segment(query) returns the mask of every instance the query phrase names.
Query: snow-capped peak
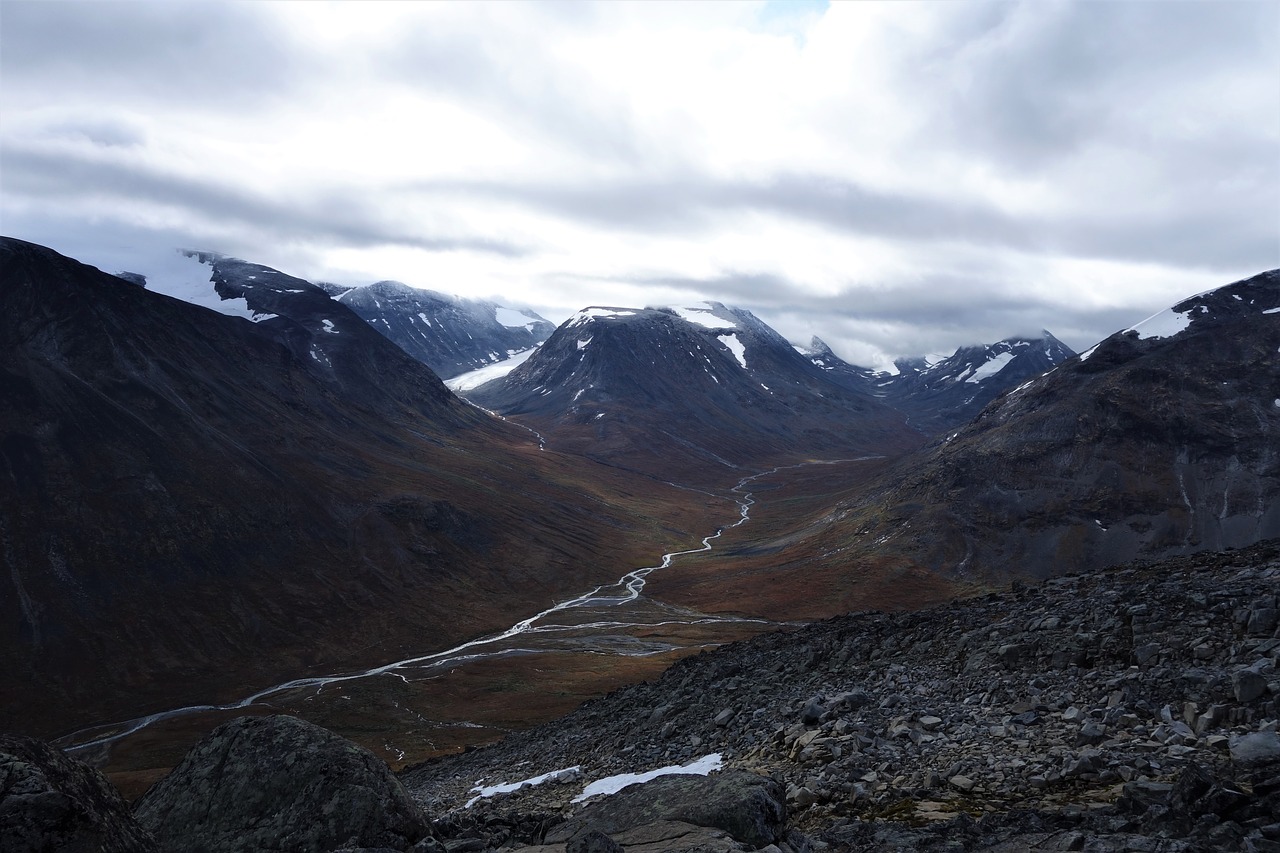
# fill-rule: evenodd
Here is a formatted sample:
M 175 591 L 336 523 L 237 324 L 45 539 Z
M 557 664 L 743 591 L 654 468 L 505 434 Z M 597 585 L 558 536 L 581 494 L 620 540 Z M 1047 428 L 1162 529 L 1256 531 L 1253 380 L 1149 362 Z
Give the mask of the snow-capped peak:
M 670 310 L 687 322 L 712 329 L 738 329 L 738 323 L 729 317 L 724 316 L 729 313 L 723 304 L 710 302 L 702 302 L 687 306 L 670 306 Z
M 597 318 L 616 318 L 630 316 L 635 316 L 637 312 L 633 310 L 613 307 L 603 307 L 593 306 L 578 311 L 566 322 L 566 326 L 575 326 L 583 324 Z

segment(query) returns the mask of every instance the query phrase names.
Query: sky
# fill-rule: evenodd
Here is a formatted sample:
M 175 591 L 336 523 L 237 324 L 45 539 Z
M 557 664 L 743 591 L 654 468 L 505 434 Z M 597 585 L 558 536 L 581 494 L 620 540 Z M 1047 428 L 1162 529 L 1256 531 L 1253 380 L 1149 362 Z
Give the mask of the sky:
M 1187 296 L 1280 265 L 1280 2 L 894 2 L 537 3 L 99 2 L 0 0 L 0 233 L 43 244 L 112 272 L 165 264 L 179 246 L 220 251 L 306 278 L 357 285 L 384 279 L 535 310 L 556 323 L 588 304 L 635 307 L 715 300 L 749 309 L 797 343 L 819 334 L 844 359 L 869 366 L 1046 328 L 1077 351 Z

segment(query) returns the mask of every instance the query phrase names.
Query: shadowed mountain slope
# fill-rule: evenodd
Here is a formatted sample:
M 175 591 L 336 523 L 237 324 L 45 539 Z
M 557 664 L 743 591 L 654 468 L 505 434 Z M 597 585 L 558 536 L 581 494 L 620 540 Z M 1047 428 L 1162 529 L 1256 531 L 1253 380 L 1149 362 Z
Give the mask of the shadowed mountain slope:
M 869 394 L 837 386 L 779 335 L 747 311 L 706 303 L 689 308 L 588 308 L 562 324 L 537 352 L 505 377 L 466 393 L 475 402 L 538 428 L 554 446 L 611 463 L 657 473 L 683 470 L 714 478 L 735 470 L 765 467 L 822 455 L 896 453 L 918 444 L 920 435 L 904 425 L 902 416 Z
M 435 376 L 317 288 L 291 287 L 289 313 L 251 323 L 156 294 L 31 243 L 0 240 L 0 578 L 0 666 L 6 674 L 0 728 L 39 734 L 188 701 L 242 696 L 246 688 L 326 668 L 397 659 L 403 651 L 436 648 L 500 627 L 651 553 L 654 536 L 676 537 L 693 498 L 648 482 L 621 489 L 618 472 L 540 452 L 528 433 L 489 417 L 453 397 Z
M 967 424 L 993 399 L 1020 384 L 1050 370 L 1076 353 L 1046 330 L 1034 337 L 1012 337 L 993 343 L 958 348 L 951 356 L 932 361 L 922 358 L 898 360 L 896 376 L 846 364 L 817 337 L 803 352 L 835 382 L 851 389 L 875 394 L 888 404 L 908 415 L 911 426 L 931 436 Z
M 349 288 L 325 284 L 324 289 L 413 357 L 432 368 L 437 374 L 446 379 L 505 359 L 518 352 L 530 349 L 545 340 L 555 328 L 552 324 L 531 311 L 510 309 L 489 301 L 462 299 L 431 291 L 414 288 L 396 281 L 383 281 L 362 287 Z
M 1002 396 L 951 438 L 904 459 L 888 472 L 874 496 L 845 504 L 831 532 L 858 553 L 901 553 L 931 568 L 961 576 L 1059 573 L 1108 565 L 1138 556 L 1153 557 L 1242 546 L 1280 535 L 1280 271 L 1272 271 L 1188 299 Z

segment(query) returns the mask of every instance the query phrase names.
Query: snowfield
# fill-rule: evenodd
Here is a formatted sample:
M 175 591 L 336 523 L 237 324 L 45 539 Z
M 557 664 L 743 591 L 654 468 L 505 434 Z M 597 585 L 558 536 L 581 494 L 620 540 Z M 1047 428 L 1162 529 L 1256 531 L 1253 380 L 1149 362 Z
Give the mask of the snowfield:
M 526 360 L 538 347 L 514 353 L 508 358 L 493 364 L 454 377 L 445 381 L 445 385 L 453 391 L 458 392 L 469 390 L 506 375 Z

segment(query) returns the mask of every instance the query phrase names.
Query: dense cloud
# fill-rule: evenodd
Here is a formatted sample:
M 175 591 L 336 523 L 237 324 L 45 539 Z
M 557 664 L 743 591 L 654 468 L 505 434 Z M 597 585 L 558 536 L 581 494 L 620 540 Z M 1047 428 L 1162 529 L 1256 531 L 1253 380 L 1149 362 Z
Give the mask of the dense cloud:
M 1280 263 L 1280 5 L 1254 2 L 1118 3 L 1060 2 L 913 4 L 884 3 L 536 4 L 53 3 L 8 0 L 0 29 L 0 210 L 3 231 L 107 267 L 138 268 L 165 246 L 196 246 L 236 254 L 310 278 L 362 283 L 389 277 L 430 288 L 529 304 L 555 320 L 586 304 L 659 304 L 705 298 L 746 306 L 799 342 L 816 333 L 848 358 L 869 364 L 1046 327 L 1078 349 L 1189 294 Z

